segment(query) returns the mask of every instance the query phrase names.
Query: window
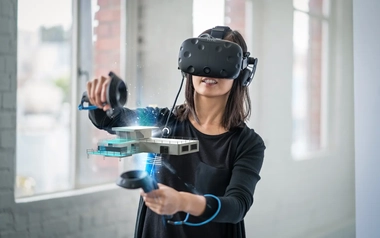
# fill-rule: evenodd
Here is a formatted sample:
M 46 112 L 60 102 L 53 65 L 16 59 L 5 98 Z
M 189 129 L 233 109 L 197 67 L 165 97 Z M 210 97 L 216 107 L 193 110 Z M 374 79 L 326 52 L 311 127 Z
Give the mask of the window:
M 70 119 L 70 109 L 72 105 L 70 101 L 71 67 L 71 42 L 72 30 L 71 2 L 62 0 L 58 1 L 40 1 L 18 0 L 18 47 L 17 112 L 17 144 L 16 187 L 15 192 L 16 197 L 28 196 L 36 194 L 52 192 L 71 188 L 70 179 L 70 131 L 72 125 Z
M 77 73 L 78 71 L 77 94 L 80 97 L 85 90 L 87 81 L 92 79 L 101 75 L 108 75 L 109 71 L 113 71 L 115 74 L 120 75 L 121 47 L 121 30 L 121 5 L 119 0 L 110 1 L 92 0 L 91 1 L 81 0 L 79 6 L 79 26 L 78 37 L 79 43 Z M 120 163 L 119 159 L 94 155 L 87 156 L 86 150 L 96 148 L 99 140 L 115 137 L 106 132 L 98 129 L 89 122 L 87 111 L 78 111 L 78 123 L 76 139 L 77 158 L 75 166 L 75 181 L 76 187 L 86 187 L 98 184 L 105 183 L 114 182 L 120 173 L 119 168 Z
M 292 153 L 295 158 L 305 158 L 306 155 L 311 153 L 321 151 L 326 146 L 326 124 L 325 120 L 326 116 L 327 106 L 324 102 L 327 100 L 327 83 L 326 85 L 328 67 L 327 66 L 329 13 L 329 0 L 293 0 L 294 12 L 293 39 L 293 96 L 292 102 L 293 132 Z
M 193 32 L 194 36 L 198 36 L 203 30 L 210 28 L 220 25 L 220 26 L 225 25 L 229 26 L 231 29 L 239 31 L 248 42 L 249 36 L 247 36 L 248 28 L 251 15 L 251 10 L 252 6 L 250 1 L 242 0 L 210 0 L 206 1 L 198 0 L 193 0 Z
M 195 38 L 202 33 L 205 29 L 212 28 L 218 25 L 224 25 L 225 0 L 211 0 L 207 1 L 201 0 L 193 0 L 193 34 Z M 212 13 L 212 15 L 209 14 Z
M 87 111 L 78 111 L 77 107 L 82 94 L 86 89 L 86 82 L 97 75 L 106 74 L 111 70 L 118 74 L 120 70 L 120 0 L 108 1 L 93 0 L 89 1 L 85 0 L 74 1 L 60 0 L 51 1 L 43 0 L 18 0 L 18 47 L 17 110 L 16 181 L 15 198 L 51 193 L 115 181 L 120 172 L 120 164 L 118 159 L 104 159 L 102 156 L 87 158 L 87 149 L 94 148 L 99 140 L 111 136 L 106 133 L 95 128 L 89 121 Z

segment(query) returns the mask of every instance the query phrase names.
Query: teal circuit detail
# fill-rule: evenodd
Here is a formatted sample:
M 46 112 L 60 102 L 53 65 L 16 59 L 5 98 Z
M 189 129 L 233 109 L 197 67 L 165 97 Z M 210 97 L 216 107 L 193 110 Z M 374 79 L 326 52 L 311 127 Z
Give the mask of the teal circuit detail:
M 88 149 L 87 154 L 98 155 L 100 155 L 108 157 L 119 157 L 117 158 L 127 157 L 133 155 L 133 153 L 127 152 L 118 152 L 103 150 L 89 150 Z

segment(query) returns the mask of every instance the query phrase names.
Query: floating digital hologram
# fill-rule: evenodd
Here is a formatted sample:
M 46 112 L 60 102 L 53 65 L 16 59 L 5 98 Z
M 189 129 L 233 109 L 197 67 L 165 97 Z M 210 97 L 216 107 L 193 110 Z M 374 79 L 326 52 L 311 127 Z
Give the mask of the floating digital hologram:
M 161 138 L 157 138 L 151 137 L 152 131 L 158 127 L 136 126 L 131 127 L 115 127 L 111 129 L 116 132 L 117 137 L 116 138 L 100 140 L 97 145 L 97 149 L 87 149 L 87 155 L 101 155 L 107 157 L 119 157 L 117 158 L 127 157 L 139 153 L 154 153 L 159 154 L 182 155 L 197 152 L 199 151 L 199 144 L 198 140 L 177 139 Z

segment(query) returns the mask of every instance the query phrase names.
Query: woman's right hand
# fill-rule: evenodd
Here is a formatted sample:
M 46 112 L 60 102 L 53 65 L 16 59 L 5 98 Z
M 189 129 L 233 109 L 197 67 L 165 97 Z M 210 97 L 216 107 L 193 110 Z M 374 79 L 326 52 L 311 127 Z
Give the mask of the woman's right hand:
M 111 80 L 112 79 L 107 76 L 101 76 L 100 79 L 96 78 L 88 82 L 87 83 L 86 88 L 87 86 L 87 95 L 91 105 L 97 106 L 97 107 L 106 111 L 111 108 L 109 104 L 107 102 L 107 89 L 109 84 Z

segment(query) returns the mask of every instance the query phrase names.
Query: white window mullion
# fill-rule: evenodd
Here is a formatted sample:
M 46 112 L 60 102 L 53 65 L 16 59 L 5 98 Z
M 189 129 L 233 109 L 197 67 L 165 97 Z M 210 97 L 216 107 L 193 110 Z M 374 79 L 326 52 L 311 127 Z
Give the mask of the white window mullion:
M 79 138 L 78 137 L 77 129 L 79 125 L 77 107 L 74 106 L 80 99 L 78 95 L 78 62 L 79 42 L 78 38 L 79 32 L 79 13 L 79 0 L 73 0 L 72 3 L 73 16 L 72 33 L 72 44 L 71 59 L 72 63 L 71 78 L 71 118 L 70 149 L 70 183 L 73 189 L 75 187 L 77 175 L 78 151 L 77 142 Z

